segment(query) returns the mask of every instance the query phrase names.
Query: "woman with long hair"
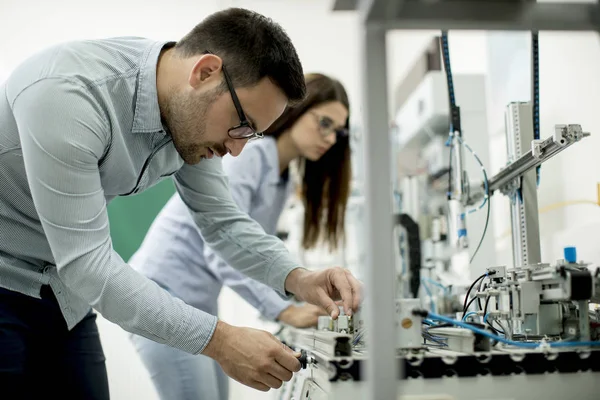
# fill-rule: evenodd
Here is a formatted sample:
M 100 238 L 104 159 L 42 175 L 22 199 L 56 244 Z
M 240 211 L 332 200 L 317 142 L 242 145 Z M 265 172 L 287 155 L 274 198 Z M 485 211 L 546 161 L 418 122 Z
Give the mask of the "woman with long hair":
M 295 190 L 289 171 L 292 161 L 298 161 L 301 184 L 298 190 L 305 208 L 304 217 L 302 247 L 309 250 L 320 243 L 326 243 L 330 250 L 335 250 L 344 240 L 345 211 L 350 190 L 351 172 L 349 138 L 349 101 L 345 90 L 340 82 L 322 74 L 306 74 L 307 96 L 300 104 L 287 107 L 281 116 L 264 134 L 264 138 L 249 143 L 238 157 L 223 157 L 223 168 L 229 179 L 231 193 L 240 208 L 261 224 L 267 233 L 275 234 L 277 223 L 287 200 Z M 320 308 L 310 305 L 297 306 L 283 299 L 272 289 L 247 277 L 226 264 L 205 243 L 181 198 L 176 194 L 170 199 L 153 223 L 141 247 L 128 263 L 136 269 L 185 302 L 214 315 L 218 314 L 217 300 L 223 285 L 228 286 L 261 312 L 264 317 L 297 327 L 316 326 L 318 316 L 326 314 Z M 161 399 L 177 400 L 190 399 L 228 399 L 228 378 L 215 361 L 202 355 L 195 356 L 132 334 L 131 339 L 150 374 Z

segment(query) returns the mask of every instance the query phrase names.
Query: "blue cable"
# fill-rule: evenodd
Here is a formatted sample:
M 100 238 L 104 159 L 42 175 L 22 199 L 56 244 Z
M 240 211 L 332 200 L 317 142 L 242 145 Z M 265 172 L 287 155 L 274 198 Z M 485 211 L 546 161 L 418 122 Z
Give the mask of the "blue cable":
M 472 315 L 477 315 L 477 312 L 472 312 L 474 311 L 470 312 L 469 312 L 463 316 L 462 321 L 466 321 L 467 318 Z
M 440 345 L 443 347 L 447 347 L 449 345 L 443 341 L 448 339 L 446 338 L 440 337 L 436 337 L 428 333 L 424 332 L 423 335 L 423 336 L 425 339 Z
M 478 156 L 472 148 L 459 136 L 457 138 L 460 144 L 466 148 L 473 156 L 480 167 L 482 171 L 484 179 L 484 198 L 482 202 L 478 208 L 475 208 L 468 211 L 469 214 L 474 212 L 484 207 L 487 201 L 489 201 L 488 196 L 489 198 L 489 184 L 486 170 L 482 162 Z
M 404 248 L 404 246 L 400 245 L 400 255 L 402 268 L 401 271 L 401 275 L 403 278 L 406 274 L 407 270 L 407 266 L 405 254 L 406 252 Z M 404 243 L 405 239 L 404 233 L 401 233 L 399 239 L 400 243 Z
M 422 279 L 422 285 L 425 290 L 430 298 L 430 307 L 433 313 L 434 310 L 435 312 L 435 303 L 433 300 L 433 295 L 429 287 L 428 287 Z
M 421 278 L 422 282 L 425 281 L 426 281 L 431 284 L 432 284 L 445 291 L 448 291 L 449 289 L 449 288 L 434 280 L 426 277 Z
M 464 322 L 458 321 L 429 311 L 427 317 L 443 322 L 452 324 L 472 331 L 483 336 L 493 339 L 499 342 L 518 347 L 529 348 L 537 348 L 541 346 L 541 343 L 518 342 L 507 339 L 471 325 Z M 548 342 L 545 343 L 551 347 L 577 347 L 596 346 L 600 346 L 600 341 L 588 341 L 584 342 Z

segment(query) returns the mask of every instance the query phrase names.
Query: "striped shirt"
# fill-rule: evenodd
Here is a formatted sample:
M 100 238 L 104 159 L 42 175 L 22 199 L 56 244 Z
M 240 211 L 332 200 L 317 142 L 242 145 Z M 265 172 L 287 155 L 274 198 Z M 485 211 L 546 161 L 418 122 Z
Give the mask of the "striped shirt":
M 249 278 L 225 263 L 211 248 L 205 245 L 203 238 L 186 207 L 179 195 L 175 193 L 155 219 L 138 251 L 128 260 L 131 266 L 188 304 L 215 315 L 218 315 L 218 299 L 223 285 L 232 289 L 253 306 L 258 309 L 265 318 L 273 320 L 291 303 L 284 300 L 270 288 L 261 283 Z M 239 157 L 224 156 L 223 167 L 228 179 L 232 196 L 240 208 L 260 224 L 267 233 L 275 234 L 278 220 L 293 189 L 292 180 L 281 178 L 276 140 L 272 137 L 268 136 L 263 139 L 248 143 Z
M 106 318 L 128 331 L 193 354 L 201 352 L 209 341 L 216 325 L 216 318 L 181 301 L 127 265 L 112 248 L 106 206 L 116 196 L 137 194 L 168 177 L 173 177 L 179 196 L 189 209 L 207 244 L 229 264 L 249 276 L 275 289 L 282 297 L 286 297 L 284 285 L 288 273 L 299 265 L 276 237 L 265 234 L 261 227 L 238 208 L 231 196 L 220 159 L 205 160 L 193 166 L 183 163 L 161 121 L 156 84 L 156 66 L 161 50 L 172 43 L 156 42 L 141 38 L 114 38 L 65 43 L 38 53 L 20 65 L 0 88 L 0 287 L 40 298 L 41 285 L 51 285 L 69 329 L 73 328 L 93 307 Z

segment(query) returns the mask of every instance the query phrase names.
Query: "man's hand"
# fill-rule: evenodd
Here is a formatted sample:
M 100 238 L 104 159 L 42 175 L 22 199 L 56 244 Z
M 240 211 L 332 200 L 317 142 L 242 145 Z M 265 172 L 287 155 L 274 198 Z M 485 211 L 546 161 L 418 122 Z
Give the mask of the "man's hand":
M 339 309 L 335 301 L 341 299 L 344 309 L 345 314 L 351 316 L 353 311 L 357 310 L 362 299 L 362 284 L 347 270 L 339 267 L 335 267 L 319 271 L 311 271 L 301 268 L 294 269 L 288 275 L 285 282 L 285 289 L 294 294 L 301 300 L 323 307 L 334 320 L 339 316 Z
M 310 304 L 306 304 L 301 306 L 297 306 L 291 305 L 282 311 L 277 318 L 279 321 L 297 328 L 305 328 L 317 326 L 319 316 L 328 315 L 326 311 L 321 307 Z
M 262 391 L 267 391 L 271 388 L 280 388 L 284 381 L 292 380 L 293 372 L 299 371 L 301 366 L 298 360 L 300 353 L 294 353 L 291 349 L 284 345 L 271 334 L 267 332 L 254 329 L 231 326 L 219 320 L 216 329 L 209 343 L 204 350 L 202 354 L 212 358 L 217 361 L 228 376 L 243 384 Z

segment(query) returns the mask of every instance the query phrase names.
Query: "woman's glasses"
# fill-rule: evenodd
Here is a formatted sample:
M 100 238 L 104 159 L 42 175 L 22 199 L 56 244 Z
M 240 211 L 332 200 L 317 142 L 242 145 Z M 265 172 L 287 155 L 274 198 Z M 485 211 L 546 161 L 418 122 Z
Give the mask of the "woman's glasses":
M 337 137 L 343 138 L 348 137 L 349 133 L 348 129 L 345 127 L 335 126 L 335 122 L 331 118 L 327 116 L 320 115 L 314 112 L 310 112 L 315 118 L 317 122 L 320 132 L 323 137 L 327 137 L 335 133 Z

